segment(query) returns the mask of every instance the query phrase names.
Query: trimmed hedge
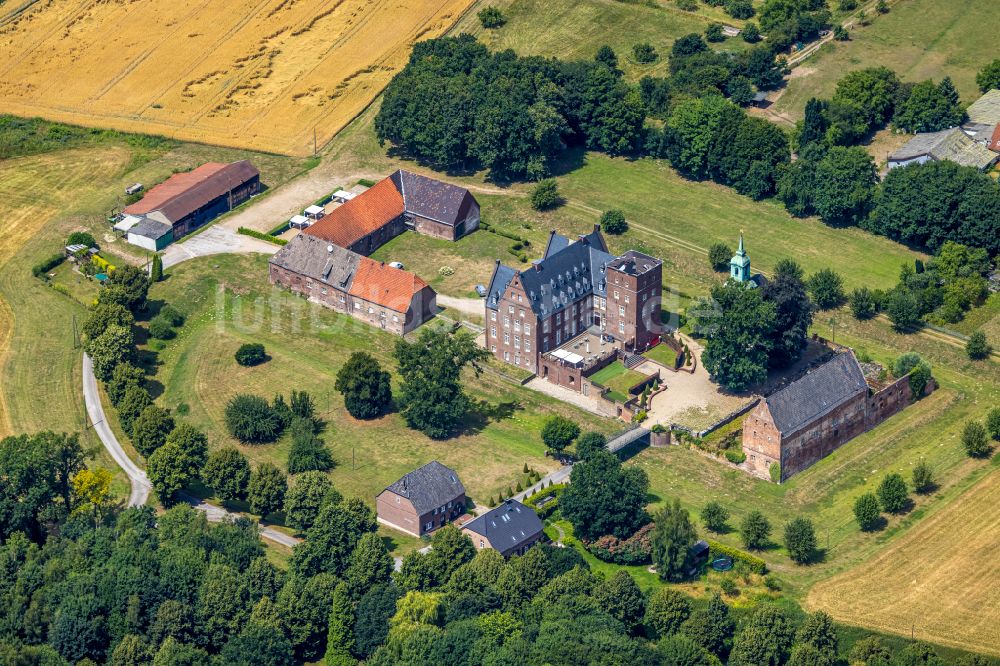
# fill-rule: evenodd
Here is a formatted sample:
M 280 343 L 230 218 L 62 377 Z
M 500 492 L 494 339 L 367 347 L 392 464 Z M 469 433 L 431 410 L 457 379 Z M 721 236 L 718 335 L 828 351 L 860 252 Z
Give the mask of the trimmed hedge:
M 743 562 L 752 572 L 763 575 L 767 572 L 767 566 L 764 560 L 739 549 L 731 547 L 713 540 L 707 540 L 710 550 L 710 560 L 723 556 L 731 558 L 734 562 Z
M 53 255 L 36 265 L 32 269 L 32 273 L 36 278 L 40 278 L 53 269 L 65 261 L 65 256 L 61 253 Z
M 558 509 L 559 499 L 563 491 L 566 487 L 566 484 L 558 484 L 540 490 L 525 499 L 523 503 L 535 510 L 535 511 L 541 519 L 547 518 Z M 540 507 L 536 505 L 538 502 L 549 497 L 554 498 Z
M 590 543 L 584 542 L 588 551 L 603 561 L 617 564 L 630 565 L 646 564 L 652 561 L 652 552 L 651 533 L 655 527 L 655 523 L 649 523 L 638 530 L 635 534 L 624 540 L 610 535 L 603 536 Z
M 287 240 L 274 237 L 269 234 L 260 232 L 240 226 L 237 230 L 239 234 L 245 235 L 283 246 L 287 244 Z

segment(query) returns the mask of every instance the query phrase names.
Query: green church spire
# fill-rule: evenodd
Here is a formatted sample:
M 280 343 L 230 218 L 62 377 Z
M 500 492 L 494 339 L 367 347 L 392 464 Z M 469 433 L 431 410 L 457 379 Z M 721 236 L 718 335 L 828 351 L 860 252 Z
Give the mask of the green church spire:
M 731 271 L 731 278 L 739 282 L 745 282 L 751 279 L 750 260 L 745 250 L 743 234 L 741 229 L 739 244 L 737 252 L 732 258 L 730 263 Z

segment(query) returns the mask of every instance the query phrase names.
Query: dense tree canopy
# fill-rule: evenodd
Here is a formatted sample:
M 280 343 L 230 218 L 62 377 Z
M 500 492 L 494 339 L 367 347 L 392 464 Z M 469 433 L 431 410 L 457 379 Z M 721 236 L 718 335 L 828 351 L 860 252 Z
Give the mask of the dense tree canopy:
M 638 146 L 645 112 L 638 92 L 631 89 L 608 59 L 568 63 L 534 57 L 518 57 L 511 51 L 492 53 L 469 35 L 418 42 L 405 69 L 391 81 L 376 121 L 376 133 L 381 141 L 389 141 L 407 153 L 437 168 L 454 168 L 478 163 L 488 168 L 493 179 L 540 178 L 548 172 L 550 161 L 571 141 L 613 153 L 629 152 Z
M 728 282 L 724 285 L 714 287 L 712 291 L 713 303 L 700 305 L 697 315 L 697 330 L 708 339 L 701 361 L 714 379 L 730 390 L 740 392 L 765 379 L 773 343 L 776 318 L 776 304 L 764 300 L 759 289 L 750 289 L 740 283 Z
M 648 480 L 644 471 L 635 467 L 624 467 L 614 454 L 603 450 L 593 453 L 589 458 L 574 465 L 571 476 L 572 482 L 563 492 L 559 501 L 563 516 L 573 524 L 575 534 L 583 538 L 594 539 L 608 534 L 623 538 L 630 536 L 649 519 L 645 509 Z
M 948 240 L 974 247 L 984 248 L 991 256 L 1000 253 L 1000 186 L 993 179 L 971 167 L 963 167 L 949 161 L 933 161 L 891 169 L 876 194 L 872 216 L 862 225 L 869 230 L 908 244 L 925 247 L 935 252 Z

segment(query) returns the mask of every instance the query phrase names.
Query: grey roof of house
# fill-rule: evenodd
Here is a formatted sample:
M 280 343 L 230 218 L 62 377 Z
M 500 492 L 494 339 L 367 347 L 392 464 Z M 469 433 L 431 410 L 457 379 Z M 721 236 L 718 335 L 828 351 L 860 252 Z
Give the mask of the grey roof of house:
M 268 261 L 276 265 L 345 291 L 349 290 L 358 265 L 359 255 L 320 238 L 306 234 L 297 234 Z
M 997 155 L 976 141 L 959 127 L 937 132 L 919 134 L 889 157 L 890 161 L 906 161 L 925 156 L 929 156 L 936 160 L 949 160 L 961 165 L 984 169 L 997 159 Z
M 147 217 L 143 217 L 137 224 L 128 230 L 127 234 L 133 234 L 156 240 L 172 231 L 172 225 L 153 220 Z
M 536 537 L 543 529 L 543 524 L 534 510 L 515 500 L 505 500 L 502 504 L 466 523 L 463 527 L 475 533 L 487 537 L 494 549 L 506 551 Z
M 403 170 L 398 170 L 389 176 L 402 196 L 406 212 L 453 226 L 464 217 L 463 213 L 468 209 L 467 199 L 474 201 L 467 189 Z
M 840 405 L 860 392 L 866 392 L 868 388 L 864 375 L 853 353 L 845 351 L 765 399 L 776 427 L 783 434 L 790 434 Z
M 385 489 L 410 500 L 419 515 L 429 512 L 464 494 L 465 490 L 455 471 L 436 461 L 431 461 L 425 465 L 408 473 Z
M 606 267 L 618 258 L 606 251 L 607 247 L 597 228 L 576 242 L 552 232 L 543 259 L 533 262 L 532 268 L 520 272 L 521 281 L 534 313 L 541 317 L 545 317 L 568 306 L 589 294 L 607 296 Z M 487 307 L 495 310 L 514 275 L 519 272 L 514 269 L 500 264 L 495 271 L 486 300 Z
M 994 88 L 984 94 L 975 102 L 968 107 L 967 111 L 967 115 L 970 122 L 987 124 L 995 126 L 1000 122 L 1000 89 Z

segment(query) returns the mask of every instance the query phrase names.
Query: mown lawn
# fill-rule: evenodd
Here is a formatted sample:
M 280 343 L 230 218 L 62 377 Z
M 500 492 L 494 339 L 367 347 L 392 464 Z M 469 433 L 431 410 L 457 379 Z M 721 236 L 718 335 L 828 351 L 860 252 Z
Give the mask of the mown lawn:
M 168 279 L 154 287 L 150 297 L 175 304 L 190 315 L 178 336 L 156 355 L 157 400 L 208 433 L 211 448 L 235 443 L 224 427 L 225 404 L 237 393 L 255 393 L 270 398 L 281 392 L 287 397 L 293 389 L 310 391 L 326 424 L 323 434 L 338 464 L 330 475 L 339 491 L 371 501 L 383 488 L 409 470 L 435 459 L 456 469 L 472 497 L 481 503 L 517 481 L 525 463 L 543 473 L 558 466 L 544 456 L 544 447 L 538 434 L 546 417 L 559 413 L 578 421 L 586 429 L 609 431 L 615 424 L 589 415 L 486 372 L 477 378 L 470 370 L 466 377 L 468 391 L 481 407 L 465 421 L 461 435 L 438 442 L 408 428 L 397 412 L 371 421 L 358 421 L 346 414 L 341 395 L 334 390 L 336 373 L 353 351 L 364 350 L 377 357 L 386 368 L 393 369 L 392 351 L 397 338 L 268 286 L 265 257 L 216 256 L 187 262 L 168 272 Z M 253 462 L 270 461 L 285 468 L 290 441 L 287 436 L 273 444 L 239 447 Z M 271 359 L 255 368 L 241 368 L 232 357 L 240 343 L 263 342 Z
M 589 377 L 595 383 L 608 388 L 611 399 L 623 402 L 630 397 L 629 389 L 648 377 L 640 373 L 626 368 L 621 361 L 616 361 Z
M 979 95 L 975 82 L 976 72 L 997 56 L 995 27 L 998 16 L 995 0 L 902 0 L 893 4 L 890 13 L 875 18 L 868 27 L 855 27 L 848 42 L 829 42 L 814 56 L 803 62 L 772 109 L 795 119 L 801 118 L 809 97 L 832 97 L 838 80 L 850 70 L 884 65 L 896 71 L 903 80 L 915 82 L 929 78 L 939 81 L 950 75 L 965 104 L 972 103 Z
M 677 447 L 643 450 L 626 463 L 643 468 L 649 476 L 653 507 L 677 497 L 696 516 L 707 501 L 717 500 L 730 510 L 732 531 L 716 538 L 739 547 L 738 521 L 751 510 L 762 510 L 772 522 L 774 547 L 762 554 L 794 597 L 801 597 L 815 582 L 854 567 L 893 542 L 923 518 L 938 511 L 995 468 L 988 464 L 967 458 L 960 444 L 960 431 L 969 418 L 982 418 L 989 407 L 1000 403 L 1000 370 L 995 363 L 969 363 L 961 349 L 916 336 L 898 336 L 883 322 L 854 323 L 846 314 L 837 340 L 866 351 L 885 364 L 904 350 L 915 349 L 930 361 L 941 388 L 780 486 L 755 479 L 721 464 L 697 450 Z M 886 528 L 871 535 L 859 532 L 851 510 L 857 495 L 874 489 L 885 474 L 899 471 L 909 483 L 912 467 L 922 460 L 930 465 L 940 487 L 929 496 L 913 496 L 915 507 L 903 516 L 889 518 Z M 808 516 L 815 524 L 823 559 L 806 567 L 792 563 L 779 545 L 784 524 L 796 516 Z
M 591 60 L 602 45 L 610 45 L 618 56 L 620 66 L 629 80 L 637 80 L 645 75 L 662 76 L 668 74 L 668 58 L 672 44 L 678 38 L 690 33 L 703 33 L 710 23 L 718 21 L 740 26 L 742 22 L 725 15 L 721 8 L 713 8 L 700 3 L 699 12 L 694 13 L 677 10 L 672 1 L 659 4 L 609 0 L 484 0 L 471 9 L 449 34 L 471 33 L 492 50 L 512 49 L 520 55 L 539 55 L 567 60 Z M 488 5 L 500 7 L 507 21 L 498 29 L 484 30 L 477 16 L 478 10 Z M 654 63 L 642 64 L 633 60 L 632 47 L 638 43 L 650 43 L 661 57 Z M 715 47 L 721 50 L 739 51 L 750 46 L 737 36 Z

